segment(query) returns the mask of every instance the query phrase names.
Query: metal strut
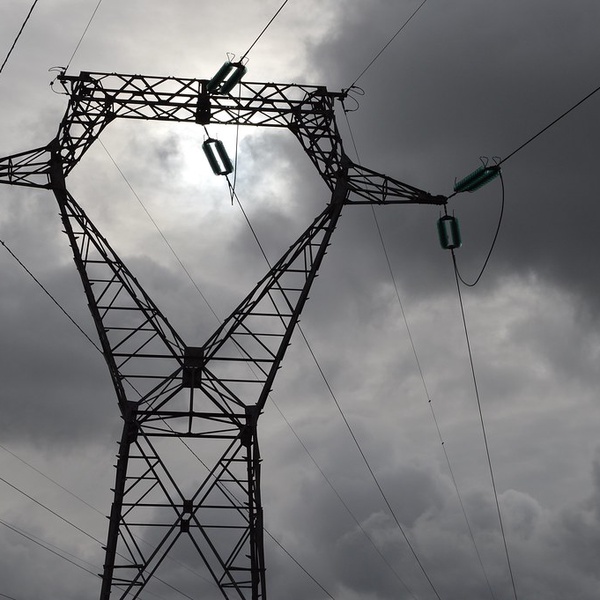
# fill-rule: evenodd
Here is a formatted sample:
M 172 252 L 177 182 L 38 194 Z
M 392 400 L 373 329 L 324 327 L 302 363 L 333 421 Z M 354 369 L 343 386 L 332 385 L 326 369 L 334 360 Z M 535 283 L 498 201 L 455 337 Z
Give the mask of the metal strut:
M 335 120 L 333 103 L 340 95 L 320 87 L 267 83 L 242 83 L 236 96 L 207 93 L 207 80 L 84 73 L 77 77 L 60 77 L 71 100 L 56 137 L 49 145 L 0 159 L 0 183 L 53 190 L 114 386 L 123 421 L 102 580 L 100 600 L 138 598 L 154 579 L 170 585 L 161 578 L 166 560 L 181 556 L 197 575 L 194 590 L 214 594 L 216 589 L 225 599 L 260 600 L 266 598 L 262 508 L 260 488 L 260 454 L 256 426 L 345 203 L 411 203 L 444 204 L 447 200 L 352 163 L 345 154 Z M 68 191 L 64 180 L 102 130 L 115 118 L 287 127 L 297 137 L 331 192 L 330 203 L 202 346 L 188 346 L 155 304 Z

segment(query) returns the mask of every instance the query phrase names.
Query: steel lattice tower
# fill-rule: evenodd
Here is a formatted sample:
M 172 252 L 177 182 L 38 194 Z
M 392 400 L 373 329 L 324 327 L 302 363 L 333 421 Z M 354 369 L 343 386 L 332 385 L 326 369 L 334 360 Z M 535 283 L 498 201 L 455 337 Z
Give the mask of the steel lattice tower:
M 223 597 L 257 600 L 266 598 L 262 508 L 260 488 L 260 453 L 257 438 L 257 423 L 343 208 L 346 204 L 445 204 L 448 198 L 428 193 L 353 163 L 344 153 L 334 114 L 334 101 L 345 96 L 322 87 L 269 83 L 241 83 L 234 95 L 208 91 L 208 80 L 83 72 L 78 76 L 59 76 L 70 100 L 56 138 L 45 146 L 0 159 L 0 183 L 49 189 L 54 193 L 111 376 L 123 422 L 100 598 L 137 599 L 171 552 L 183 544 L 207 570 Z M 65 179 L 104 128 L 116 118 L 287 128 L 295 135 L 329 188 L 330 199 L 325 208 L 201 347 L 187 345 L 68 191 Z M 175 472 L 183 453 L 188 453 L 206 467 L 206 472 Z

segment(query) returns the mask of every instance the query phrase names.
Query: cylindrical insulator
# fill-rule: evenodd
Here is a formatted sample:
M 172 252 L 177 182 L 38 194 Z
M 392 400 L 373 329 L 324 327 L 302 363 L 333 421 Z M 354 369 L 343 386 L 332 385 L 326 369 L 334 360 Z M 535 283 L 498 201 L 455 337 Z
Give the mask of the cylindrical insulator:
M 231 72 L 221 86 L 219 91 L 223 94 L 227 94 L 231 92 L 236 85 L 241 81 L 242 77 L 246 74 L 247 70 L 245 66 L 240 63 L 236 63 L 232 65 L 234 67 Z
M 437 223 L 438 233 L 441 246 L 445 249 L 452 249 L 460 247 L 462 245 L 460 231 L 458 220 L 453 216 L 445 215 L 439 219 Z
M 240 63 L 233 63 L 227 60 L 207 85 L 207 91 L 210 93 L 228 94 L 240 81 L 247 71 L 246 67 Z
M 226 61 L 213 77 L 207 84 L 207 90 L 210 94 L 216 91 L 225 78 L 231 67 L 231 61 Z
M 478 189 L 492 180 L 500 174 L 500 165 L 488 166 L 483 166 L 483 165 L 462 179 L 455 183 L 454 188 L 454 192 L 472 192 Z
M 209 138 L 202 143 L 203 150 L 212 169 L 216 175 L 226 175 L 233 172 L 233 165 L 227 154 L 223 144 L 220 140 Z

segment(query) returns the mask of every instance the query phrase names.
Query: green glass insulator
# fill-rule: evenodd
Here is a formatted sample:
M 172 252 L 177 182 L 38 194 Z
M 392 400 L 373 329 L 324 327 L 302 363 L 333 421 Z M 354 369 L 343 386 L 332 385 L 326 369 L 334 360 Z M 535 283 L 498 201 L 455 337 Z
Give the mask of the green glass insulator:
M 445 215 L 438 220 L 437 225 L 440 244 L 443 249 L 452 249 L 460 247 L 462 244 L 459 223 L 455 216 Z
M 455 183 L 454 188 L 454 192 L 473 192 L 497 177 L 500 173 L 500 165 L 488 166 L 483 166 L 483 165 L 462 179 Z
M 228 94 L 240 81 L 247 71 L 246 67 L 240 63 L 233 63 L 227 60 L 207 85 L 207 90 L 209 93 Z
M 205 140 L 202 147 L 208 161 L 213 171 L 217 175 L 227 175 L 233 172 L 233 165 L 227 153 L 223 144 L 220 140 L 210 138 Z

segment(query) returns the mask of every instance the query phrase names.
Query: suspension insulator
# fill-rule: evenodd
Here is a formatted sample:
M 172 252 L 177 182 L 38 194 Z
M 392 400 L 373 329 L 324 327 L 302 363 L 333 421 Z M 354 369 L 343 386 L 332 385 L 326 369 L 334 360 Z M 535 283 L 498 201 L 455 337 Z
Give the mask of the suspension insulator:
M 212 79 L 208 82 L 207 87 L 208 92 L 211 93 L 228 94 L 240 81 L 247 71 L 246 67 L 239 62 L 233 63 L 230 61 L 226 61 Z
M 441 246 L 445 249 L 452 249 L 460 247 L 462 245 L 460 231 L 458 220 L 454 216 L 444 215 L 437 222 L 438 233 Z
M 487 166 L 483 165 L 462 179 L 455 183 L 454 188 L 454 192 L 473 192 L 497 177 L 500 173 L 500 165 Z
M 209 138 L 203 142 L 202 148 L 213 171 L 217 175 L 227 175 L 233 172 L 233 165 L 227 154 L 223 144 L 220 140 Z

